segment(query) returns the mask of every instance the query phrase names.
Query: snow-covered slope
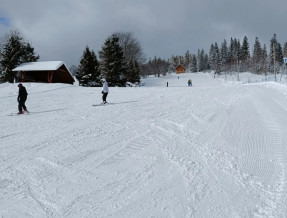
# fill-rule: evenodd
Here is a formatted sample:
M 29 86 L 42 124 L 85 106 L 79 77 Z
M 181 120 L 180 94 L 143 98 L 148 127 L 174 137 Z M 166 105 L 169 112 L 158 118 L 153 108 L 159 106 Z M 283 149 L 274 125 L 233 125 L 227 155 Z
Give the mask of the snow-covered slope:
M 0 217 L 242 217 L 287 217 L 287 90 L 286 85 L 270 82 L 264 83 L 244 84 L 236 82 L 226 82 L 209 74 L 193 74 L 171 75 L 159 78 L 151 77 L 144 80 L 145 87 L 111 88 L 107 99 L 110 104 L 106 106 L 91 106 L 101 102 L 101 88 L 88 88 L 59 84 L 24 84 L 29 94 L 26 104 L 31 113 L 27 115 L 9 116 L 11 112 L 17 112 L 17 84 L 0 84 Z M 193 87 L 187 87 L 188 78 L 193 80 Z

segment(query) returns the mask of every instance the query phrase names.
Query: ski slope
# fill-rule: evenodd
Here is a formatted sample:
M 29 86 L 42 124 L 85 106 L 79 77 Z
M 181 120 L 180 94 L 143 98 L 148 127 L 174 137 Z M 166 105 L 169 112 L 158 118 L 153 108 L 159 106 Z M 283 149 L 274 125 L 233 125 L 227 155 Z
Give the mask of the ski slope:
M 167 217 L 213 217 L 287 217 L 287 84 L 268 82 L 242 84 L 243 80 L 254 76 L 249 74 L 239 82 L 235 80 L 228 82 L 223 78 L 213 78 L 212 74 L 204 73 L 193 74 L 188 73 L 181 75 L 170 75 L 158 78 L 150 77 L 144 80 L 144 87 L 111 88 L 107 100 L 109 104 L 105 106 L 91 106 L 101 102 L 101 88 L 89 88 L 59 84 L 24 84 L 29 94 L 26 105 L 31 114 L 10 116 L 12 112 L 17 112 L 17 84 L 0 84 L 0 217 Z M 187 80 L 192 78 L 193 86 L 187 87 Z

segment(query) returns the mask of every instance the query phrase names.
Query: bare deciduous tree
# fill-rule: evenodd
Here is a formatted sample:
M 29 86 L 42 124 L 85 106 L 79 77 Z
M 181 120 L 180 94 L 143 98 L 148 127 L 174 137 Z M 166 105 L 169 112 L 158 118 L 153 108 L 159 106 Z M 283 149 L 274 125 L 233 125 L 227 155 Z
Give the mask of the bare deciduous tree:
M 140 64 L 143 64 L 146 60 L 143 50 L 139 42 L 135 37 L 132 32 L 117 32 L 113 34 L 119 38 L 119 44 L 123 50 L 125 60 L 127 63 L 132 60 L 135 61 L 136 61 Z

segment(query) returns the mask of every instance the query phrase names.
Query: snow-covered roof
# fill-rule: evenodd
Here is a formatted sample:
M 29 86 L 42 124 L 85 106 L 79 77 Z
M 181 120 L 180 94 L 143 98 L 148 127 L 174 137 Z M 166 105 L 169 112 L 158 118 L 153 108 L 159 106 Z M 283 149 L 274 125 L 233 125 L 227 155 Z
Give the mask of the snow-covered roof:
M 185 69 L 185 67 L 181 64 L 180 64 L 175 68 L 182 67 Z
M 32 62 L 24 63 L 13 69 L 13 71 L 47 71 L 51 70 L 51 71 L 59 69 L 63 64 L 67 69 L 69 71 L 67 67 L 66 66 L 63 61 L 42 61 L 40 62 Z

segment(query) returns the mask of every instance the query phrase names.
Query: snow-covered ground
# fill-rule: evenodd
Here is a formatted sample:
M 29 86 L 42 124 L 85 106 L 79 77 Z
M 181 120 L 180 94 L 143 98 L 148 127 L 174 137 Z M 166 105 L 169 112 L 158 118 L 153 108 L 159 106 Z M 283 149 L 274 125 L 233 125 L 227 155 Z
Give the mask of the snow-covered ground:
M 29 94 L 26 104 L 31 114 L 9 116 L 13 112 L 17 112 L 17 84 L 0 84 L 0 217 L 145 217 L 204 217 L 287 217 L 287 85 L 271 82 L 242 84 L 244 77 L 227 81 L 223 74 L 219 79 L 208 73 L 188 74 L 159 77 L 150 77 L 144 80 L 145 87 L 111 88 L 107 99 L 110 104 L 106 106 L 91 106 L 101 102 L 101 88 L 88 88 L 59 84 L 24 84 Z M 187 80 L 192 78 L 193 86 L 187 87 Z M 246 78 L 256 77 L 256 75 L 247 74 Z

